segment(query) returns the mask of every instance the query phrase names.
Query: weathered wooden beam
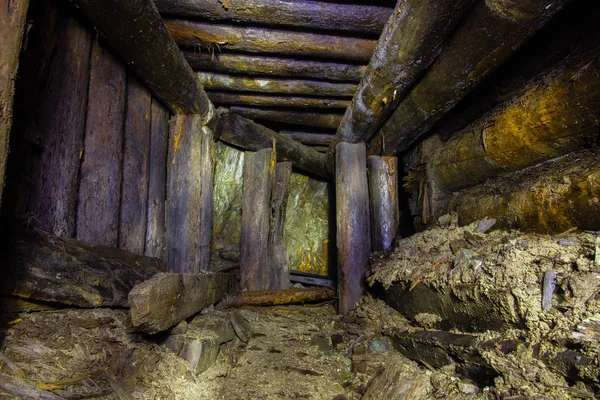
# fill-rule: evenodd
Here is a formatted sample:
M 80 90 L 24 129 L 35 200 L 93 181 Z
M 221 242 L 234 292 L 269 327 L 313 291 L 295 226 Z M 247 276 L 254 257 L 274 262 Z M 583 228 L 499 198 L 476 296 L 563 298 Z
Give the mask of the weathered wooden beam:
M 138 77 L 162 103 L 174 113 L 197 114 L 204 116 L 209 112 L 209 100 L 195 78 L 192 71 L 167 30 L 152 0 L 111 0 L 107 1 L 87 0 L 74 0 L 72 1 L 106 38 L 110 44 L 136 73 Z
M 364 142 L 370 139 L 387 119 L 407 93 L 411 87 L 441 52 L 445 38 L 450 34 L 474 0 L 469 0 L 458 2 L 451 0 L 404 0 L 398 2 L 397 9 L 388 20 L 363 78 L 338 130 L 338 136 L 340 140 L 351 142 Z
M 354 144 L 341 142 L 336 145 L 336 206 L 338 265 L 338 310 L 340 314 L 347 314 L 362 297 L 365 291 L 365 278 L 367 267 L 367 259 L 371 252 L 368 187 L 366 165 L 366 149 L 364 143 Z
M 312 108 L 345 109 L 350 105 L 351 101 L 346 99 L 317 97 L 301 96 L 268 95 L 262 94 L 227 92 L 219 92 L 209 91 L 208 95 L 211 101 L 217 106 L 223 105 L 224 106 L 238 105 L 245 106 L 276 107 Z
M 331 174 L 326 168 L 326 157 L 312 149 L 295 141 L 285 135 L 279 134 L 265 127 L 245 118 L 235 115 L 228 114 L 221 117 L 219 133 L 219 137 L 222 141 L 249 151 L 257 151 L 266 148 L 271 148 L 274 142 L 276 143 L 277 157 L 279 161 L 291 161 L 295 167 L 324 178 L 331 179 Z
M 397 236 L 399 224 L 398 177 L 398 159 L 394 157 L 369 156 L 367 159 L 367 164 L 369 183 L 371 227 L 372 246 L 374 251 L 387 251 L 391 250 Z
M 226 5 L 208 0 L 155 0 L 158 9 L 163 16 L 190 17 L 219 21 L 226 21 L 265 25 L 278 25 L 290 27 L 298 27 L 375 34 L 379 35 L 393 9 L 378 5 L 340 4 L 310 1 L 270 0 L 229 0 Z
M 126 98 L 126 73 L 124 65 L 118 60 L 100 42 L 94 41 L 92 48 L 89 93 L 87 108 L 83 160 L 81 164 L 77 216 L 77 239 L 91 243 L 117 247 L 118 241 L 119 210 L 120 202 L 123 127 Z
M 251 78 L 203 72 L 199 72 L 195 74 L 202 86 L 208 90 L 222 90 L 248 92 L 275 93 L 290 95 L 335 96 L 343 96 L 348 97 L 353 95 L 357 85 L 350 83 L 341 83 L 300 79 L 268 78 Z
M 238 51 L 252 53 L 263 53 L 273 55 L 304 56 L 341 61 L 367 62 L 372 55 L 376 45 L 376 40 L 328 34 L 320 34 L 308 32 L 299 32 L 260 27 L 250 27 L 216 24 L 197 21 L 166 19 L 165 23 L 175 41 L 182 47 L 195 48 L 199 51 L 211 51 L 219 50 Z
M 309 112 L 303 111 L 284 111 L 269 109 L 258 108 L 239 106 L 234 106 L 230 107 L 230 114 L 239 115 L 246 118 L 253 119 L 286 123 L 322 128 L 337 128 L 342 118 L 342 114 Z
M 555 14 L 561 10 L 568 0 L 555 1 L 551 0 L 527 0 L 508 5 L 502 0 L 477 2 L 454 32 L 444 50 L 431 66 L 424 77 L 416 84 L 369 143 L 369 152 L 373 154 L 394 154 L 406 150 L 462 99 L 467 93 L 514 53 L 517 49 L 546 23 Z
M 271 198 L 271 206 L 269 237 L 269 256 L 271 264 L 271 276 L 270 289 L 288 289 L 290 282 L 290 265 L 287 259 L 283 237 L 289 186 L 292 172 L 292 162 L 277 162 L 273 175 L 273 180 Z
M 332 61 L 328 62 L 304 59 L 286 58 L 270 56 L 229 53 L 211 53 L 204 51 L 183 50 L 183 54 L 190 65 L 193 69 L 210 72 L 270 76 L 322 79 L 357 82 L 361 80 L 367 65 L 347 64 Z
M 266 290 L 270 289 L 273 270 L 273 265 L 269 257 L 269 232 L 271 212 L 271 196 L 273 177 L 276 161 L 274 145 L 272 148 L 266 148 L 253 152 L 246 152 L 244 161 L 243 176 L 243 191 L 241 237 L 241 257 L 240 264 L 241 288 L 248 290 Z
M 165 273 L 159 274 L 135 286 L 129 294 L 130 313 L 133 326 L 138 330 L 152 334 L 163 331 L 197 313 L 203 308 L 211 306 L 221 300 L 229 291 L 233 282 L 230 274 L 203 272 L 198 274 L 185 274 Z
M 303 144 L 315 146 L 327 146 L 331 144 L 335 138 L 335 135 L 331 134 L 324 134 L 308 132 L 286 131 L 282 130 L 278 132 L 282 135 L 290 136 L 288 137 L 299 142 Z
M 321 287 L 310 287 L 312 288 L 296 289 L 248 291 L 234 293 L 225 297 L 224 304 L 227 307 L 260 306 L 269 306 L 325 301 L 335 299 L 335 291 L 329 288 Z
M 53 393 L 45 390 L 39 389 L 34 385 L 26 382 L 20 379 L 4 373 L 0 372 L 0 389 L 5 392 L 18 398 L 24 398 L 40 400 L 60 400 L 64 398 Z
M 137 255 L 111 247 L 97 246 L 71 239 L 38 233 L 19 235 L 8 243 L 3 249 L 4 278 L 1 287 L 2 294 L 17 296 L 27 299 L 54 302 L 81 307 L 128 307 L 127 294 L 137 284 L 164 270 L 165 264 L 156 259 Z

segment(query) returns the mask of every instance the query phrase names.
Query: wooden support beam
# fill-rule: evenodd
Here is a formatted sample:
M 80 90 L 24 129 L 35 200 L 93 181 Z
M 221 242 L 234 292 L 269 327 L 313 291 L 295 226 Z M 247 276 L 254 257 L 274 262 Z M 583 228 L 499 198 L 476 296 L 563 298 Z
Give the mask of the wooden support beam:
M 292 162 L 278 162 L 275 167 L 271 197 L 271 212 L 269 236 L 269 257 L 271 264 L 271 280 L 269 288 L 273 290 L 280 289 L 288 289 L 290 282 L 290 266 L 286 256 L 285 245 L 283 241 L 283 235 L 289 186 L 292 172 Z
M 243 176 L 243 187 L 241 249 L 240 271 L 242 288 L 248 290 L 270 290 L 272 275 L 276 271 L 272 270 L 273 265 L 269 257 L 269 231 L 271 212 L 271 196 L 273 176 L 276 162 L 275 149 L 274 147 L 261 149 L 256 152 L 246 152 L 244 161 Z
M 338 262 L 338 310 L 340 314 L 347 314 L 362 297 L 365 291 L 365 278 L 367 267 L 367 259 L 371 252 L 368 187 L 366 165 L 366 149 L 364 143 L 354 144 L 341 142 L 336 145 L 336 210 Z
M 473 0 L 457 2 L 453 0 L 405 0 L 398 3 L 398 8 L 388 21 L 364 76 L 338 130 L 338 136 L 340 140 L 351 142 L 365 142 L 371 138 L 392 113 L 414 83 L 441 52 L 445 38 L 452 32 L 464 13 L 472 5 Z
M 287 131 L 282 131 L 278 132 L 282 135 L 290 136 L 288 137 L 299 142 L 306 145 L 317 146 L 327 146 L 331 144 L 335 138 L 335 135 L 331 134 L 324 134 L 307 132 Z
M 356 84 L 297 79 L 271 78 L 251 78 L 210 73 L 206 72 L 199 72 L 195 74 L 202 86 L 208 90 L 219 90 L 268 93 L 276 93 L 290 95 L 329 96 L 343 96 L 348 97 L 353 95 L 356 88 Z
M 320 34 L 309 32 L 299 32 L 261 27 L 249 27 L 217 24 L 197 21 L 166 19 L 165 23 L 175 41 L 182 47 L 192 48 L 202 51 L 226 50 L 253 53 L 263 53 L 273 55 L 304 56 L 341 61 L 368 62 L 374 51 L 376 44 L 376 40 L 328 34 Z
M 219 21 L 265 25 L 277 25 L 289 27 L 298 27 L 327 30 L 332 30 L 373 34 L 379 35 L 385 23 L 392 12 L 392 8 L 376 5 L 340 4 L 310 1 L 270 0 L 229 0 L 226 5 L 208 0 L 154 0 L 158 8 L 163 16 L 190 17 Z
M 286 58 L 271 56 L 216 52 L 212 54 L 208 52 L 184 50 L 183 54 L 190 65 L 194 70 L 222 73 L 234 73 L 248 75 L 255 75 L 289 77 L 322 79 L 357 82 L 361 80 L 367 65 L 347 64 L 332 61 L 328 62 L 304 59 Z
M 239 292 L 226 296 L 224 302 L 225 307 L 262 306 L 269 306 L 316 302 L 331 300 L 335 298 L 335 291 L 329 288 L 321 287 L 309 287 L 311 288 L 297 289 L 271 290 L 247 291 Z
M 431 66 L 424 77 L 419 81 L 369 143 L 369 153 L 374 154 L 394 154 L 406 150 L 462 99 L 478 84 L 496 68 L 506 60 L 566 4 L 569 0 L 525 0 L 518 3 L 508 5 L 502 0 L 491 0 L 474 4 L 465 18 L 455 31 L 441 54 Z
M 367 163 L 369 183 L 371 225 L 372 229 L 371 234 L 373 251 L 391 251 L 397 235 L 399 224 L 398 179 L 398 161 L 397 157 L 368 156 Z
M 174 113 L 195 114 L 206 116 L 209 111 L 209 100 L 194 76 L 192 71 L 167 30 L 152 0 L 110 0 L 106 1 L 90 0 L 73 0 L 72 3 L 77 6 L 133 70 L 138 77 L 162 103 Z
M 302 96 L 274 95 L 228 92 L 216 92 L 210 91 L 208 95 L 211 101 L 217 106 L 235 106 L 239 105 L 244 106 L 275 107 L 312 108 L 341 109 L 345 109 L 350 105 L 351 101 L 346 99 Z
M 257 108 L 238 106 L 231 106 L 230 113 L 252 119 L 280 122 L 322 128 L 337 128 L 342 118 L 342 114 L 309 112 L 301 111 L 284 111 L 268 109 Z
M 307 172 L 324 178 L 331 179 L 331 174 L 326 167 L 326 157 L 312 149 L 295 141 L 285 135 L 279 134 L 265 127 L 245 118 L 235 115 L 228 114 L 221 117 L 219 132 L 219 137 L 222 141 L 249 151 L 258 151 L 265 148 L 271 148 L 274 142 L 276 143 L 277 157 L 279 161 L 291 161 L 295 167 Z

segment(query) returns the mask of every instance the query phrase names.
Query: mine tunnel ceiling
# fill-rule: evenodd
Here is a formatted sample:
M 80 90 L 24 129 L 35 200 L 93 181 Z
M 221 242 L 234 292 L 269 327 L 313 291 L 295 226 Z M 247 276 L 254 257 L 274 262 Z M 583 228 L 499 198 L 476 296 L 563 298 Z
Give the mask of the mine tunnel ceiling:
M 358 3 L 344 3 L 301 1 L 293 2 L 238 0 L 226 1 L 182 0 L 154 0 L 167 27 L 214 104 L 230 108 L 231 112 L 254 120 L 283 133 L 292 134 L 295 139 L 312 146 L 326 146 L 337 129 L 363 75 L 388 17 L 393 12 L 396 1 L 386 0 Z

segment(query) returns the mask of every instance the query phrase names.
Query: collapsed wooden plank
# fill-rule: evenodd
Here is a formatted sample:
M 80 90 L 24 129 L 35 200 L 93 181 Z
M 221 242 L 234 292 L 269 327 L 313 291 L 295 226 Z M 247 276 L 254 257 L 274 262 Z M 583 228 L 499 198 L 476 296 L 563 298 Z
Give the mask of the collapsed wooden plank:
M 255 151 L 266 148 L 272 148 L 274 142 L 275 143 L 278 161 L 291 161 L 295 167 L 324 178 L 331 179 L 331 174 L 326 167 L 326 156 L 314 150 L 293 140 L 285 135 L 279 134 L 265 127 L 245 118 L 235 115 L 228 114 L 221 117 L 220 125 L 218 134 L 221 140 L 232 145 L 240 147 L 246 150 Z
M 393 155 L 407 149 L 414 143 L 488 75 L 508 58 L 550 19 L 567 4 L 568 0 L 555 1 L 551 0 L 528 0 L 508 5 L 502 0 L 492 0 L 475 4 L 455 31 L 441 54 L 431 66 L 425 75 L 398 106 L 392 115 L 371 140 L 368 151 L 372 154 L 384 154 Z
M 231 106 L 229 112 L 246 118 L 285 123 L 315 127 L 320 128 L 337 128 L 342 118 L 342 114 L 332 113 L 321 113 L 305 111 L 284 111 L 272 109 L 257 108 L 241 106 Z
M 335 299 L 335 291 L 329 288 L 321 287 L 310 287 L 312 288 L 296 289 L 272 290 L 264 290 L 239 292 L 226 296 L 223 304 L 227 307 L 260 306 L 270 306 L 325 301 Z
M 250 27 L 216 24 L 197 21 L 166 19 L 165 23 L 175 41 L 182 47 L 195 48 L 199 50 L 225 50 L 276 55 L 303 56 L 330 59 L 364 62 L 368 61 L 373 53 L 376 44 L 375 40 L 336 35 L 273 29 L 261 27 Z
M 344 109 L 350 105 L 350 100 L 336 98 L 280 95 L 272 95 L 218 91 L 209 91 L 208 95 L 211 101 L 217 106 L 221 105 L 226 106 L 236 105 L 249 106 L 274 107 L 314 108 L 323 108 Z
M 398 188 L 399 178 L 397 173 L 398 169 L 398 159 L 393 157 L 368 156 L 367 161 L 371 214 L 371 224 L 372 230 L 371 232 L 373 251 L 387 251 L 391 250 L 395 241 L 399 225 L 399 211 Z
M 279 0 L 230 0 L 225 4 L 208 0 L 154 0 L 161 14 L 166 16 L 187 17 L 199 17 L 203 19 L 238 22 L 263 25 L 275 25 L 345 31 L 362 33 L 379 34 L 393 9 L 377 5 L 337 4 L 324 2 Z
M 89 0 L 74 0 L 73 2 L 107 39 L 109 43 L 130 66 L 140 79 L 150 90 L 157 97 L 174 113 L 197 114 L 204 116 L 209 112 L 209 100 L 195 78 L 192 71 L 167 30 L 152 0 L 111 0 L 107 1 Z
M 17 296 L 27 299 L 53 302 L 82 307 L 125 307 L 129 305 L 127 298 L 129 291 L 137 284 L 164 270 L 166 266 L 157 259 L 133 254 L 119 249 L 88 244 L 76 240 L 38 233 L 18 236 L 8 244 L 7 248 L 3 249 L 5 270 L 1 288 L 3 294 Z

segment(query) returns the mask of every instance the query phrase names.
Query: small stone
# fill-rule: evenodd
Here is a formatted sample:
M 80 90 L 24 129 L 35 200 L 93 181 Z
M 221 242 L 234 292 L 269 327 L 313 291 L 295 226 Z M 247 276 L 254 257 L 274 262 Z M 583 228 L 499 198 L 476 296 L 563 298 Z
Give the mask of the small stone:
M 485 218 L 479 222 L 477 227 L 474 232 L 484 233 L 486 232 L 494 226 L 496 222 L 496 219 L 485 217 L 487 218 Z
M 205 371 L 215 363 L 217 359 L 219 348 L 219 340 L 217 335 L 211 332 L 203 332 L 202 336 L 199 336 L 195 338 L 185 338 L 184 344 L 179 356 L 190 363 L 190 368 L 193 374 L 197 375 Z
M 461 249 L 468 249 L 470 246 L 465 239 L 457 239 L 452 241 L 451 241 L 449 245 L 453 254 L 457 254 Z
M 600 235 L 596 237 L 595 255 L 595 259 L 594 263 L 596 267 L 600 267 Z
M 390 342 L 384 338 L 376 338 L 369 343 L 369 348 L 371 352 L 378 353 L 384 353 L 389 351 L 393 348 Z
M 186 333 L 188 328 L 188 325 L 186 321 L 182 321 L 171 329 L 171 335 L 178 335 Z
M 458 387 L 460 391 L 464 394 L 474 395 L 479 393 L 480 392 L 480 388 L 474 384 L 468 381 L 459 381 L 458 383 Z
M 231 325 L 233 326 L 235 333 L 242 342 L 247 343 L 250 337 L 251 333 L 251 327 L 249 322 L 242 314 L 238 313 L 231 313 L 230 316 Z

